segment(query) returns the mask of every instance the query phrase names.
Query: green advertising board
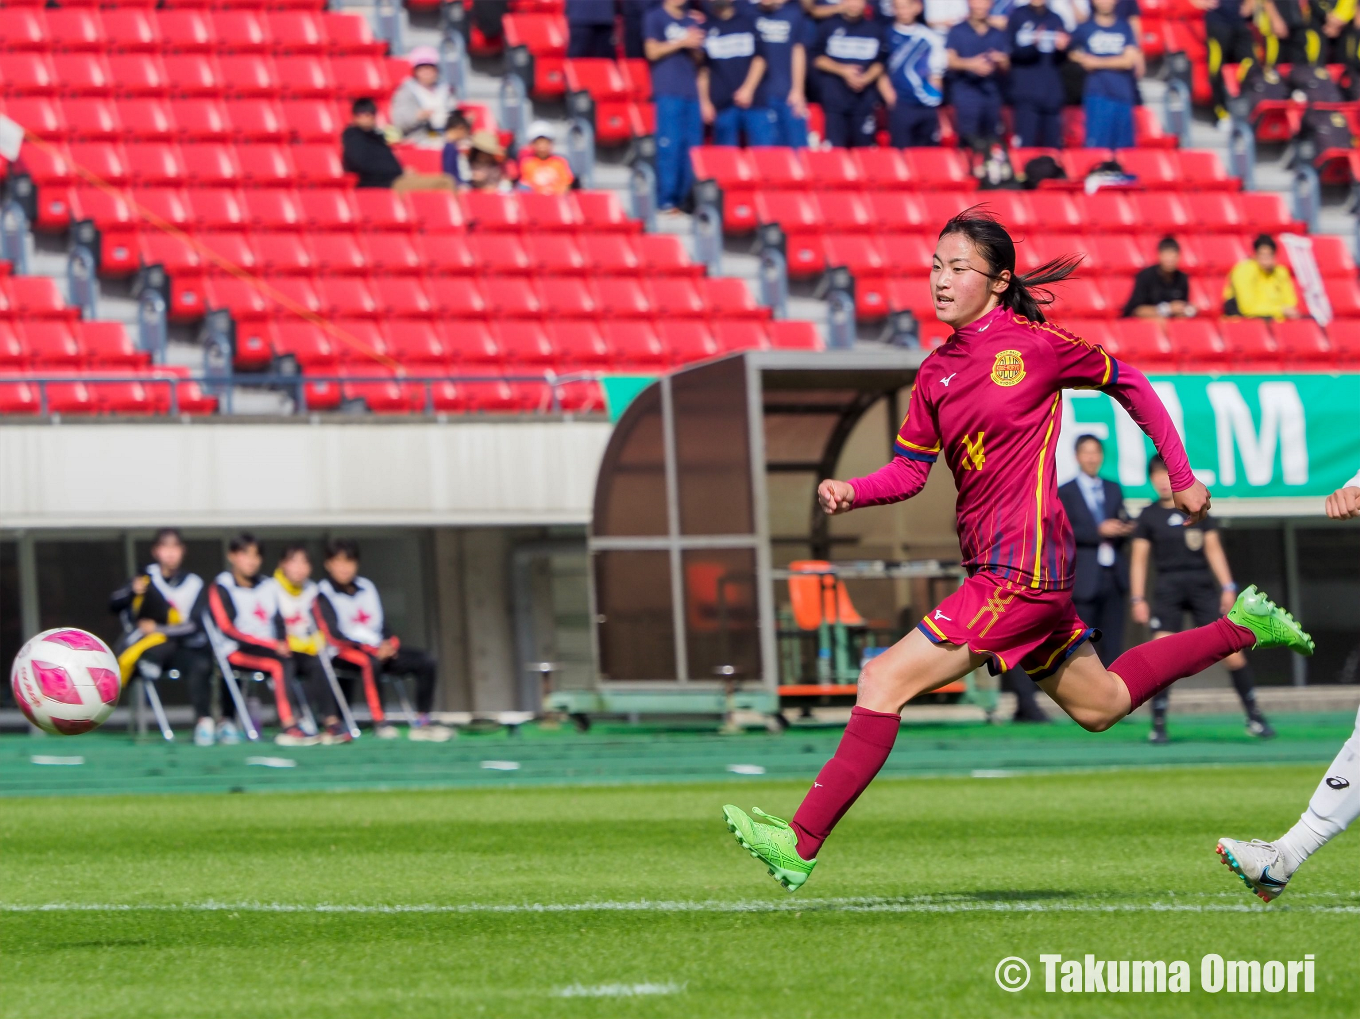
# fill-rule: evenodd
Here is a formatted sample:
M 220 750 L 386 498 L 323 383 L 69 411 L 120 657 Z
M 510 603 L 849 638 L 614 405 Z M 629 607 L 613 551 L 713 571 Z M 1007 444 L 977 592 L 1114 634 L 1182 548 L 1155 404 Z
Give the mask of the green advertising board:
M 1360 466 L 1360 375 L 1301 374 L 1291 375 L 1236 374 L 1149 376 L 1184 439 L 1192 467 L 1217 500 L 1306 500 L 1309 506 L 1353 477 Z M 1080 434 L 1092 433 L 1106 442 L 1105 476 L 1123 485 L 1129 497 L 1154 498 L 1147 480 L 1146 462 L 1155 450 L 1124 410 L 1106 395 L 1088 390 L 1065 393 L 1060 469 L 1063 480 L 1075 471 L 1072 448 Z M 1281 512 L 1303 511 L 1303 504 L 1275 503 Z

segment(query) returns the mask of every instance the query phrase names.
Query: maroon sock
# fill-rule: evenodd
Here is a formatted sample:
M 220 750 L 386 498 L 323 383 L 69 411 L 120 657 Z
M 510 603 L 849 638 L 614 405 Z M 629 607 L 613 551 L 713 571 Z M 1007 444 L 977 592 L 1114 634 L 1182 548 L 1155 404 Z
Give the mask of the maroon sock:
M 804 859 L 813 859 L 833 828 L 877 774 L 890 754 L 901 723 L 900 715 L 878 712 L 856 706 L 833 758 L 824 765 L 794 816 L 791 825 L 797 835 L 797 850 Z
M 1252 647 L 1257 639 L 1253 632 L 1223 617 L 1208 625 L 1147 642 L 1132 648 L 1119 657 L 1108 669 L 1122 680 L 1128 688 L 1131 700 L 1130 712 L 1178 680 L 1195 674 L 1238 651 Z

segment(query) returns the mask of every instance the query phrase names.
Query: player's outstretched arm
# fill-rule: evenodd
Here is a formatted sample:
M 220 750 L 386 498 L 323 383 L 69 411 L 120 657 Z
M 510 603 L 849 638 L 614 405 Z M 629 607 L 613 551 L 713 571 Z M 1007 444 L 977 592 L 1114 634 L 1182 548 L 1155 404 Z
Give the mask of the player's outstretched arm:
M 1135 368 L 1121 361 L 1117 363 L 1117 376 L 1115 382 L 1104 387 L 1125 409 L 1154 444 L 1167 466 L 1175 505 L 1187 518 L 1187 523 L 1197 523 L 1209 513 L 1211 496 L 1205 485 L 1194 477 L 1183 443 L 1168 412 L 1144 374 Z
M 854 508 L 895 503 L 908 499 L 921 491 L 929 474 L 931 463 L 898 455 L 882 468 L 865 477 L 841 481 L 828 479 L 821 482 L 817 492 L 818 503 L 828 515 L 840 515 Z

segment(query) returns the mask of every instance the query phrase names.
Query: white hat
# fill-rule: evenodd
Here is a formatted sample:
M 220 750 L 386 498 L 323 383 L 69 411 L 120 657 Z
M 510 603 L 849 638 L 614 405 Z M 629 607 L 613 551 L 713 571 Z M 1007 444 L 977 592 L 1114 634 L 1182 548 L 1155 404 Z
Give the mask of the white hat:
M 555 133 L 551 125 L 546 120 L 537 120 L 531 123 L 528 133 L 528 140 L 531 142 L 540 138 L 546 138 L 551 141 L 555 141 Z

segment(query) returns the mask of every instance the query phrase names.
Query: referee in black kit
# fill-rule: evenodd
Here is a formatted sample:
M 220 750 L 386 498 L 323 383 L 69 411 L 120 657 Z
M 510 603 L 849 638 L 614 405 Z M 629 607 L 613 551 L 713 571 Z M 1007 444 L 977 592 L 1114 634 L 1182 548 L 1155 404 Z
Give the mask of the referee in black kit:
M 1209 517 L 1196 524 L 1186 524 L 1186 518 L 1174 507 L 1168 471 L 1160 456 L 1153 456 L 1148 466 L 1149 480 L 1160 499 L 1142 510 L 1134 530 L 1130 574 L 1130 590 L 1133 620 L 1149 626 L 1155 639 L 1183 630 L 1185 613 L 1190 613 L 1196 627 L 1207 625 L 1230 610 L 1238 594 L 1214 519 Z M 1239 651 L 1223 661 L 1247 715 L 1246 732 L 1265 740 L 1276 734 L 1259 710 L 1255 695 L 1252 671 L 1244 652 Z M 1152 699 L 1153 727 L 1148 739 L 1155 744 L 1167 743 L 1166 721 L 1170 689 Z M 1149 556 L 1156 565 L 1157 576 L 1150 603 L 1146 595 Z

